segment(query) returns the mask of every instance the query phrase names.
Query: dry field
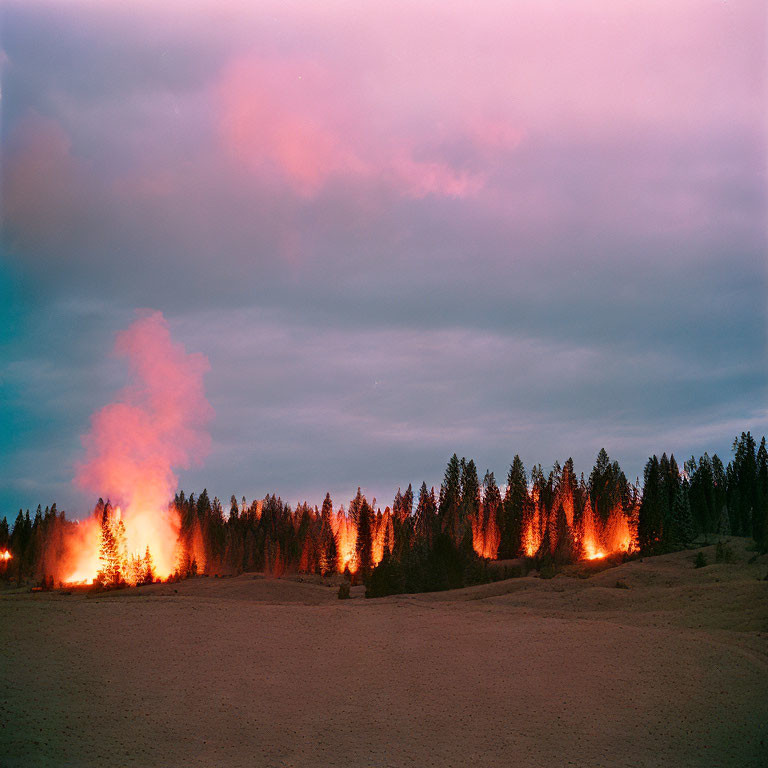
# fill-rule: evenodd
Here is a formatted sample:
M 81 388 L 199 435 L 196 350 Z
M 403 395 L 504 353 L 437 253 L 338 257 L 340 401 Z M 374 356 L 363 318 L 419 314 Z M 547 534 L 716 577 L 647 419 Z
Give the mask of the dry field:
M 251 574 L 232 579 L 199 579 L 94 596 L 0 592 L 0 766 L 123 766 L 483 766 L 768 766 L 768 589 L 766 556 L 749 565 L 744 541 L 732 541 L 738 562 L 714 564 L 714 546 L 705 550 L 710 566 L 694 570 L 692 552 L 630 562 L 586 579 L 562 575 L 550 580 L 528 577 L 447 593 L 369 600 L 337 601 L 335 587 L 321 580 L 267 580 Z

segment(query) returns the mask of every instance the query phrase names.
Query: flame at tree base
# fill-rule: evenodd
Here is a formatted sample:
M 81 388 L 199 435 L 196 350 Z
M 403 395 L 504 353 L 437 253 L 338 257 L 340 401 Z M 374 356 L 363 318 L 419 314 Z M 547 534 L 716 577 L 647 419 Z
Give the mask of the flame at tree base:
M 124 515 L 120 507 L 115 508 L 99 503 L 91 518 L 78 524 L 70 546 L 70 569 L 62 580 L 63 584 L 82 585 L 99 583 L 104 586 L 135 585 L 149 583 L 158 580 L 166 580 L 178 571 L 178 514 L 172 506 L 162 513 L 147 515 Z

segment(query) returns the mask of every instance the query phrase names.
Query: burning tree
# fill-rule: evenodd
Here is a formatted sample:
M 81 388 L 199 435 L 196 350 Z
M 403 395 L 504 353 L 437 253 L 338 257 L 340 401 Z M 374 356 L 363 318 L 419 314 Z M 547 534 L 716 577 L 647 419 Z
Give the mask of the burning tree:
M 359 570 L 366 576 L 373 567 L 373 510 L 365 498 L 361 496 L 360 489 L 358 489 L 358 496 L 356 500 L 361 499 L 359 505 L 351 505 L 350 512 L 356 517 L 357 527 L 357 534 L 355 548 Z
M 142 580 L 138 583 L 147 584 L 155 582 L 155 570 L 149 546 L 146 547 L 144 558 L 142 562 L 143 569 L 142 572 Z
M 329 493 L 327 493 L 322 505 L 321 516 L 320 549 L 320 568 L 323 575 L 329 575 L 337 572 L 339 565 L 339 551 L 337 537 L 333 528 L 333 504 Z
M 103 507 L 101 521 L 100 568 L 97 579 L 104 587 L 117 586 L 122 582 L 122 572 L 117 540 L 112 528 L 111 509 L 108 501 Z

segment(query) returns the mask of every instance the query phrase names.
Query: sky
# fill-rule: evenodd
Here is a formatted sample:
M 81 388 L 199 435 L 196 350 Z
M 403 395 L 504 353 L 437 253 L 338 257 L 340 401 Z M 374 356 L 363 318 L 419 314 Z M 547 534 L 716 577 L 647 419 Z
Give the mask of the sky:
M 467 456 L 502 480 L 516 452 L 530 466 L 574 458 L 577 470 L 588 473 L 601 446 L 635 479 L 651 453 L 731 455 L 731 441 L 743 430 L 768 433 L 766 138 L 768 134 L 768 24 L 763 0 L 600 0 L 293 2 L 5 0 L 0 31 L 3 226 L 0 259 L 0 515 L 55 502 L 73 517 L 86 515 L 95 500 L 73 482 L 92 418 L 126 385 L 126 361 L 113 353 L 116 336 L 147 309 L 162 312 L 175 344 L 208 360 L 204 391 L 212 409 L 209 450 L 203 461 L 176 468 L 180 485 L 188 491 L 259 498 L 274 491 L 287 500 L 348 502 L 359 486 L 383 508 L 399 486 L 439 485 L 449 455 Z

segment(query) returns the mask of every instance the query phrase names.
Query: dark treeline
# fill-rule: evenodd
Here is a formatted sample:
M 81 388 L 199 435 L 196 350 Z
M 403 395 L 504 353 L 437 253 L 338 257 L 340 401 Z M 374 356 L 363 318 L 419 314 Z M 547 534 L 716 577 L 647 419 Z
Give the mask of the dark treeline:
M 733 442 L 733 459 L 725 466 L 717 455 L 688 459 L 681 468 L 673 455 L 651 456 L 645 467 L 642 485 L 630 483 L 617 463 L 602 449 L 588 478 L 576 475 L 571 458 L 546 473 L 537 464 L 528 474 L 520 458 L 515 455 L 502 490 L 490 471 L 480 481 L 474 461 L 450 457 L 439 492 L 423 483 L 416 495 L 410 486 L 382 511 L 359 491 L 346 508 L 335 509 L 329 494 L 319 509 L 304 502 L 293 508 L 274 495 L 249 504 L 232 496 L 228 509 L 204 490 L 200 495 L 178 493 L 173 502 L 179 518 L 177 578 L 196 575 L 227 576 L 253 570 L 279 576 L 287 572 L 324 574 L 347 572 L 352 579 L 365 581 L 369 595 L 455 588 L 490 578 L 489 561 L 528 558 L 541 568 L 616 553 L 656 554 L 689 546 L 698 537 L 733 535 L 753 537 L 762 550 L 768 550 L 768 456 L 764 437 L 758 446 L 749 431 Z M 10 530 L 6 518 L 0 519 L 0 553 L 7 549 L 11 559 L 0 560 L 2 578 L 46 584 L 64 578 L 62 567 L 70 548 L 79 545 L 82 525 L 69 520 L 53 505 L 33 514 L 20 512 Z M 121 531 L 110 523 L 110 505 L 100 501 L 94 514 L 102 530 L 102 577 L 116 584 L 132 573 L 129 583 L 143 583 L 154 578 L 150 551 L 120 561 L 117 552 Z

